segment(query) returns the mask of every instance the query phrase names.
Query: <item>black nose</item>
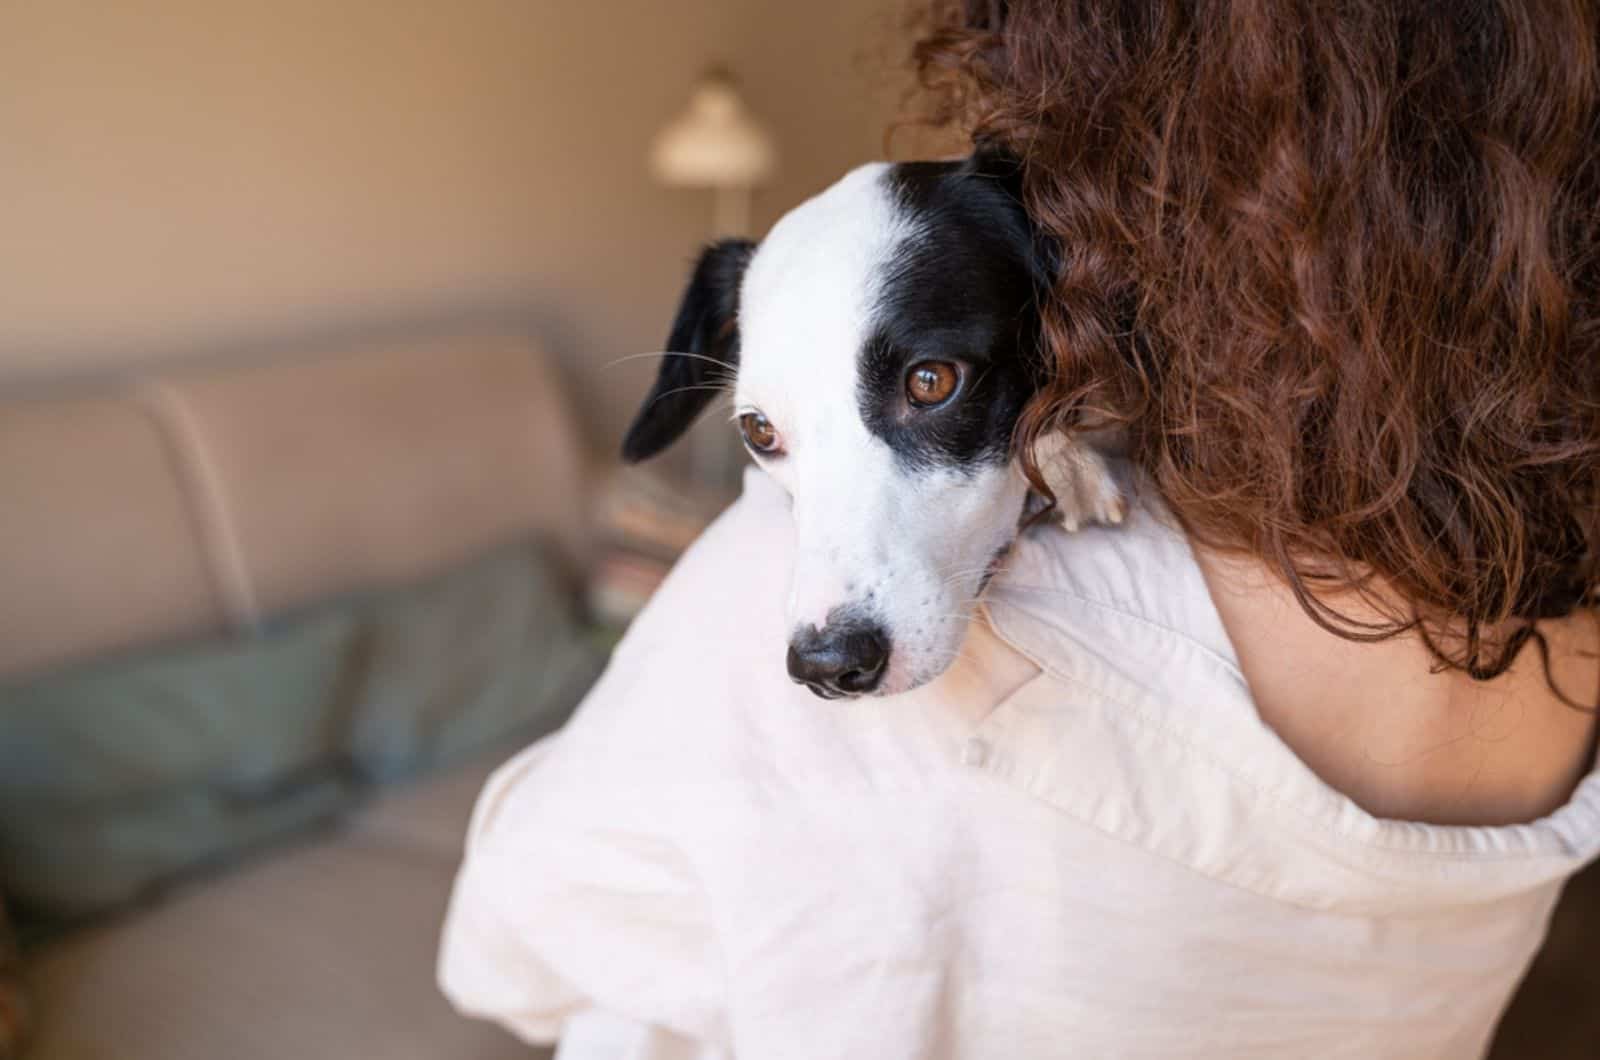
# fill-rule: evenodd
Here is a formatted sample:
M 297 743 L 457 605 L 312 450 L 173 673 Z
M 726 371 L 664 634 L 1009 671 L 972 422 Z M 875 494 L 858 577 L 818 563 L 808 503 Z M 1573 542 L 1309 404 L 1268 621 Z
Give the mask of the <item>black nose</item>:
M 816 694 L 825 699 L 870 692 L 880 684 L 889 657 L 889 640 L 880 626 L 854 623 L 843 625 L 830 623 L 821 630 L 811 627 L 802 630 L 791 641 L 787 656 L 787 668 L 792 679 L 807 686 Z

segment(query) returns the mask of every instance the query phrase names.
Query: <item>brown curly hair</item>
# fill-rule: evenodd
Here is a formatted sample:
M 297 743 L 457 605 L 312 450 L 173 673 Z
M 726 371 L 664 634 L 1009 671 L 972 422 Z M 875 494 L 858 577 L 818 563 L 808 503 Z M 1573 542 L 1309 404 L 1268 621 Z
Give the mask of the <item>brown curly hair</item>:
M 1024 415 L 1017 441 L 1026 462 L 1042 432 L 1091 423 L 1123 428 L 1133 455 L 1192 535 L 1211 547 L 1252 552 L 1277 567 L 1313 619 L 1347 639 L 1380 639 L 1416 629 L 1443 663 L 1484 679 L 1503 673 L 1530 639 L 1544 648 L 1534 622 L 1595 605 L 1600 536 L 1600 20 L 1594 0 L 936 0 L 922 11 L 914 53 L 924 119 L 1019 160 L 1025 206 L 1060 251 L 1053 291 L 1043 307 L 1052 380 Z M 1336 598 L 1348 589 L 1381 606 L 1379 622 L 1343 614 Z

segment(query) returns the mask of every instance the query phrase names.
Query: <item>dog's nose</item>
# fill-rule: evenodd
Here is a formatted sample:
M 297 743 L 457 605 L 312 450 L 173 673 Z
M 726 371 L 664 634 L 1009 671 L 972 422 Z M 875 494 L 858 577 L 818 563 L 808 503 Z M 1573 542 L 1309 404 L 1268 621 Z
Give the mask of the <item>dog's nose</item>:
M 825 699 L 870 692 L 880 684 L 889 657 L 889 639 L 879 626 L 851 624 L 847 626 L 829 626 L 819 630 L 814 627 L 805 628 L 791 640 L 787 656 L 787 668 L 792 679 Z

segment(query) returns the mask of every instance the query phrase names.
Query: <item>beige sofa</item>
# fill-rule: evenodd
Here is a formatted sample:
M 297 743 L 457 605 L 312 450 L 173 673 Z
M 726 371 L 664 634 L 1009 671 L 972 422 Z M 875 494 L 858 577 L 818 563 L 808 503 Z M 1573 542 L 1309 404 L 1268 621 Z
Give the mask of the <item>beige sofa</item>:
M 584 451 L 552 365 L 527 340 L 502 334 L 468 334 L 119 379 L 8 397 L 0 406 L 0 587 L 0 680 L 13 680 L 168 643 L 247 632 L 272 616 L 336 595 L 415 581 L 533 532 L 549 537 L 575 569 L 585 562 Z M 390 791 L 328 830 L 273 846 L 176 888 L 162 899 L 52 940 L 28 958 L 36 1025 L 30 1056 L 43 1060 L 402 1058 L 512 1058 L 534 1054 L 499 1031 L 455 1016 L 434 988 L 433 967 L 437 933 L 470 807 L 487 771 L 512 748 L 500 745 L 444 773 Z

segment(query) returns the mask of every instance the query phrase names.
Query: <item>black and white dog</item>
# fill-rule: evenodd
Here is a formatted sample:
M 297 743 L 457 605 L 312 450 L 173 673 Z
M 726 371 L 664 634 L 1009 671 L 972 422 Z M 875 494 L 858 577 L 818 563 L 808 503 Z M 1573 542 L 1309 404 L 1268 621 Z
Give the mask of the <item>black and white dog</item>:
M 678 438 L 715 396 L 715 384 L 735 375 L 734 415 L 750 453 L 792 497 L 797 542 L 796 565 L 788 603 L 790 676 L 823 697 L 899 693 L 936 678 L 955 658 L 977 599 L 1030 509 L 1030 489 L 1012 454 L 1013 428 L 1046 369 L 1039 348 L 1038 298 L 1050 280 L 1051 254 L 1019 204 L 1014 163 L 980 154 L 963 161 L 865 165 L 782 218 L 760 244 L 729 239 L 703 251 L 676 317 L 657 381 L 625 438 L 622 456 L 631 463 L 648 458 Z M 1123 497 L 1098 454 L 1063 439 L 1043 459 L 1064 523 L 1121 520 Z

